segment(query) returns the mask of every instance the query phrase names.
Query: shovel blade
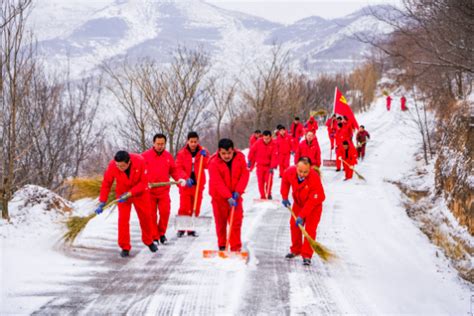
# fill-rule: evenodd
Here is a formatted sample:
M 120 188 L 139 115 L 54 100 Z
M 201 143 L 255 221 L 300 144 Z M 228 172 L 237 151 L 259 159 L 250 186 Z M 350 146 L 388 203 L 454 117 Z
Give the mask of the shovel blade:
M 217 257 L 225 259 L 231 258 L 235 258 L 240 259 L 246 261 L 248 261 L 249 257 L 249 253 L 246 251 L 229 251 L 209 250 L 203 250 L 203 257 L 206 258 L 217 258 Z
M 324 159 L 323 162 L 323 166 L 328 167 L 335 167 L 336 165 L 336 160 L 330 160 Z

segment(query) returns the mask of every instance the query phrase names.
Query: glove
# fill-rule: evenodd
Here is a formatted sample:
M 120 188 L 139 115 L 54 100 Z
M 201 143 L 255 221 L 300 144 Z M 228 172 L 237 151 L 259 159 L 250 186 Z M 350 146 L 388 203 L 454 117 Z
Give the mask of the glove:
M 304 225 L 304 221 L 303 218 L 299 217 L 298 216 L 295 222 L 296 226 L 299 227 L 299 225 Z
M 274 173 L 274 169 L 272 168 L 270 168 L 269 173 L 272 174 Z
M 200 154 L 202 157 L 206 157 L 207 155 L 207 154 L 206 150 L 202 149 L 200 152 Z
M 295 152 L 294 151 L 290 151 L 290 155 L 295 155 Z
M 229 197 L 228 202 L 231 207 L 235 207 L 237 206 L 237 202 L 234 198 L 230 198 Z
M 125 192 L 127 193 L 122 194 L 119 198 L 118 202 L 121 203 L 125 202 L 130 196 L 131 198 L 131 193 L 129 192 Z
M 192 187 L 195 183 L 193 179 L 189 178 L 186 180 L 186 187 Z
M 179 185 L 183 187 L 186 186 L 187 182 L 186 180 L 181 178 L 181 179 L 178 180 Z
M 247 168 L 250 169 L 251 167 L 251 163 L 249 160 L 247 163 Z
M 102 213 L 103 211 L 103 209 L 106 204 L 105 202 L 100 202 L 96 210 L 95 211 L 96 214 L 98 215 Z
M 233 192 L 232 194 L 232 198 L 237 201 L 240 196 L 241 195 L 237 192 Z
M 291 206 L 291 202 L 287 199 L 286 200 L 282 200 L 282 202 L 283 206 L 287 207 L 287 208 Z

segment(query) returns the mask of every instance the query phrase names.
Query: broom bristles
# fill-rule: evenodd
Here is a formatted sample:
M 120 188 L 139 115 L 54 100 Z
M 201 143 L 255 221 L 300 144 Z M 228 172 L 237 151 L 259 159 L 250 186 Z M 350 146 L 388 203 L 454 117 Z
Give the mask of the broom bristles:
M 71 217 L 66 221 L 67 231 L 63 236 L 64 241 L 72 243 L 80 233 L 85 227 L 91 219 L 95 217 L 96 215 L 97 214 L 93 213 L 89 215 L 84 217 L 78 216 L 73 216 Z

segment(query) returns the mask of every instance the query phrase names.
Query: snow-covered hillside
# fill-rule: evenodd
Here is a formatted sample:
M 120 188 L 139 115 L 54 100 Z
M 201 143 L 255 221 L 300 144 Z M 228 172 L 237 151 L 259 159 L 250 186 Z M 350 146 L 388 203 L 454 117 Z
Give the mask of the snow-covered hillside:
M 213 58 L 213 65 L 232 74 L 238 74 L 243 68 L 257 64 L 259 59 L 268 57 L 272 44 L 282 44 L 285 49 L 290 49 L 293 63 L 302 70 L 311 73 L 323 71 L 329 72 L 352 69 L 360 60 L 369 47 L 352 38 L 352 34 L 382 33 L 387 31 L 378 20 L 365 15 L 366 11 L 360 11 L 346 17 L 332 20 L 313 17 L 299 21 L 288 27 L 260 18 L 237 12 L 225 10 L 199 0 L 173 1 L 149 0 L 116 0 L 86 1 L 86 5 L 81 1 L 40 0 L 36 5 L 31 15 L 31 24 L 35 33 L 39 40 L 39 47 L 51 68 L 63 67 L 70 63 L 72 76 L 81 76 L 89 73 L 104 61 L 123 58 L 150 57 L 164 63 L 170 60 L 170 53 L 174 51 L 178 45 L 189 47 L 200 47 L 209 52 Z
M 369 112 L 358 116 L 359 123 L 364 124 L 371 135 L 366 160 L 357 165 L 357 170 L 367 178 L 367 183 L 356 179 L 344 183 L 342 174 L 323 167 L 323 182 L 327 197 L 317 239 L 336 253 L 338 260 L 327 264 L 315 257 L 312 266 L 304 267 L 299 258 L 289 262 L 284 258 L 290 244 L 288 211 L 277 203 L 254 203 L 258 195 L 256 176 L 252 174 L 244 202 L 243 240 L 251 255 L 248 265 L 228 259 L 205 260 L 201 256 L 202 250 L 216 248 L 214 227 L 201 231 L 199 237 L 177 239 L 171 226 L 168 234 L 170 245 L 160 246 L 157 254 L 153 254 L 141 243 L 136 215 L 132 221 L 132 250 L 130 259 L 120 258 L 116 238 L 117 216 L 116 210 L 101 215 L 91 221 L 72 249 L 53 244 L 59 237 L 60 224 L 51 224 L 51 228 L 39 228 L 49 239 L 20 237 L 32 234 L 28 227 L 4 225 L 0 226 L 2 286 L 0 313 L 79 314 L 183 314 L 206 315 L 241 314 L 306 314 L 310 315 L 363 314 L 466 315 L 470 310 L 471 293 L 468 284 L 460 278 L 446 259 L 406 214 L 401 193 L 391 182 L 399 180 L 417 164 L 414 157 L 419 147 L 419 139 L 412 121 L 396 108 L 389 112 L 385 110 L 384 100 L 380 97 Z M 320 128 L 317 134 L 325 159 L 329 155 L 326 129 Z M 206 193 L 203 203 L 202 215 L 212 216 L 210 200 Z M 172 213 L 176 213 L 178 206 L 178 191 L 172 188 Z M 279 198 L 279 181 L 275 181 L 274 196 Z M 81 211 L 87 208 L 92 213 L 93 205 L 82 204 Z

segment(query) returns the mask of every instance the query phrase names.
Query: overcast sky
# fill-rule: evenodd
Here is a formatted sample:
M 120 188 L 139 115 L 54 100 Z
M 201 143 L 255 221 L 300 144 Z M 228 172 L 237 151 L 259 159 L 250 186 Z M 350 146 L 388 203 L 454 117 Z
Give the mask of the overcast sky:
M 217 0 L 207 0 L 207 2 L 226 9 L 235 10 L 265 18 L 269 20 L 286 24 L 290 24 L 305 17 L 316 15 L 325 18 L 334 18 L 347 15 L 367 5 L 384 4 L 399 4 L 401 0 L 309 0 Z

